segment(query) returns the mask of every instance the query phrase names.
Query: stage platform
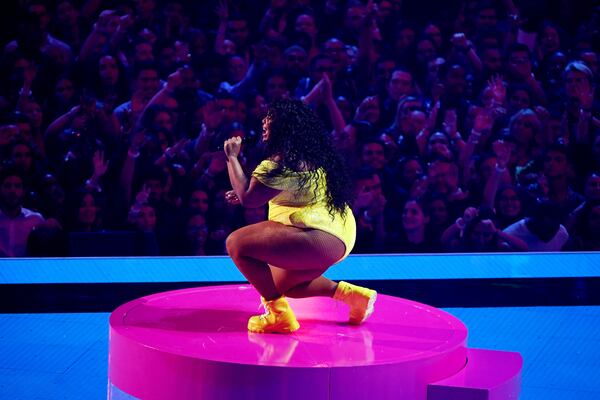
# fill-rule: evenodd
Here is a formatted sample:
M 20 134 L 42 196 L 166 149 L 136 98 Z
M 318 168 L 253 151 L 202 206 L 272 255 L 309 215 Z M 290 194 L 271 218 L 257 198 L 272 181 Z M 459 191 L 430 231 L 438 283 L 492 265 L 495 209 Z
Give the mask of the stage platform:
M 515 399 L 519 396 L 522 359 L 518 353 L 499 351 L 467 349 L 467 328 L 459 319 L 441 310 L 417 302 L 379 294 L 374 315 L 361 326 L 347 325 L 348 307 L 329 298 L 289 299 L 301 325 L 300 330 L 290 335 L 248 333 L 246 329 L 248 317 L 258 313 L 259 296 L 250 285 L 228 285 L 188 289 L 155 294 L 126 303 L 115 310 L 110 319 L 109 360 L 109 399 L 195 399 L 199 398 L 242 399 L 340 399 L 356 398 L 430 400 L 499 399 Z

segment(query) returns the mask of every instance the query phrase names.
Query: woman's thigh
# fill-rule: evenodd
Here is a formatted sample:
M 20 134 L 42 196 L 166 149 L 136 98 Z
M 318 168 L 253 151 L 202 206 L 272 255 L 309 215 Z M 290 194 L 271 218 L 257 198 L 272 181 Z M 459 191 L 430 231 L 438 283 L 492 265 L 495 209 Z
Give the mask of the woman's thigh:
M 230 255 L 235 259 L 236 256 L 243 256 L 257 259 L 284 270 L 311 270 L 313 275 L 319 271 L 323 272 L 337 261 L 342 258 L 345 252 L 345 245 L 340 239 L 326 232 L 312 229 L 303 229 L 270 221 L 266 221 L 246 226 L 235 231 L 227 238 L 227 248 Z

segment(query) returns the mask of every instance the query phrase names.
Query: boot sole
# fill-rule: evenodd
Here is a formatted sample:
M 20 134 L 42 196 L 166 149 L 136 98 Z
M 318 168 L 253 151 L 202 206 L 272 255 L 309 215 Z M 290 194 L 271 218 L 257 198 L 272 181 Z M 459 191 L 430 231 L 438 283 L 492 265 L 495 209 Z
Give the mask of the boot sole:
M 254 333 L 276 333 L 287 334 L 292 333 L 296 331 L 300 328 L 299 324 L 297 327 L 276 328 L 266 330 L 264 329 L 255 329 L 248 327 L 248 331 Z

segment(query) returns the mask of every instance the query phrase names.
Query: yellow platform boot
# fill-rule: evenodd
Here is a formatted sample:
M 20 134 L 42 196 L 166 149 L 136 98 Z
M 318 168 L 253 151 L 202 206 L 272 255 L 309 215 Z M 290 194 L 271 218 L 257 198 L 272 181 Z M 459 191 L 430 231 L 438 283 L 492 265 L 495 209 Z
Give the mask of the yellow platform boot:
M 291 333 L 299 329 L 300 326 L 287 300 L 283 297 L 268 301 L 261 297 L 261 301 L 265 309 L 265 313 L 262 315 L 252 316 L 248 322 L 248 329 L 250 332 L 263 333 Z
M 350 307 L 349 320 L 350 324 L 360 324 L 366 320 L 372 313 L 374 309 L 374 304 L 378 293 L 374 290 L 351 284 L 340 280 L 334 295 L 334 299 L 344 302 Z

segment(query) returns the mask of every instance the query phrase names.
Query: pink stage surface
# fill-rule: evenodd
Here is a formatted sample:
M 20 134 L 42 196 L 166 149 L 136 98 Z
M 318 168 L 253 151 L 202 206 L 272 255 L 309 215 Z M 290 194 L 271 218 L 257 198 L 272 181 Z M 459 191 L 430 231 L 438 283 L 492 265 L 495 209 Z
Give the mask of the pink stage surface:
M 446 312 L 420 303 L 379 294 L 373 315 L 362 326 L 347 325 L 348 307 L 329 298 L 289 299 L 302 328 L 293 334 L 287 335 L 248 333 L 246 327 L 249 316 L 261 313 L 258 293 L 249 284 L 197 288 L 161 293 L 141 298 L 120 306 L 110 317 L 109 384 L 108 399 L 346 399 L 355 398 L 428 400 L 428 385 L 459 376 L 461 382 L 467 382 L 467 329 L 461 321 Z M 517 399 L 520 385 L 520 367 L 517 362 L 509 372 L 505 372 L 499 383 L 487 377 L 488 392 L 504 382 L 503 392 Z M 458 384 L 440 384 L 434 387 L 437 397 Z M 494 364 L 492 357 L 485 375 L 501 367 Z M 449 393 L 448 399 L 459 399 Z

